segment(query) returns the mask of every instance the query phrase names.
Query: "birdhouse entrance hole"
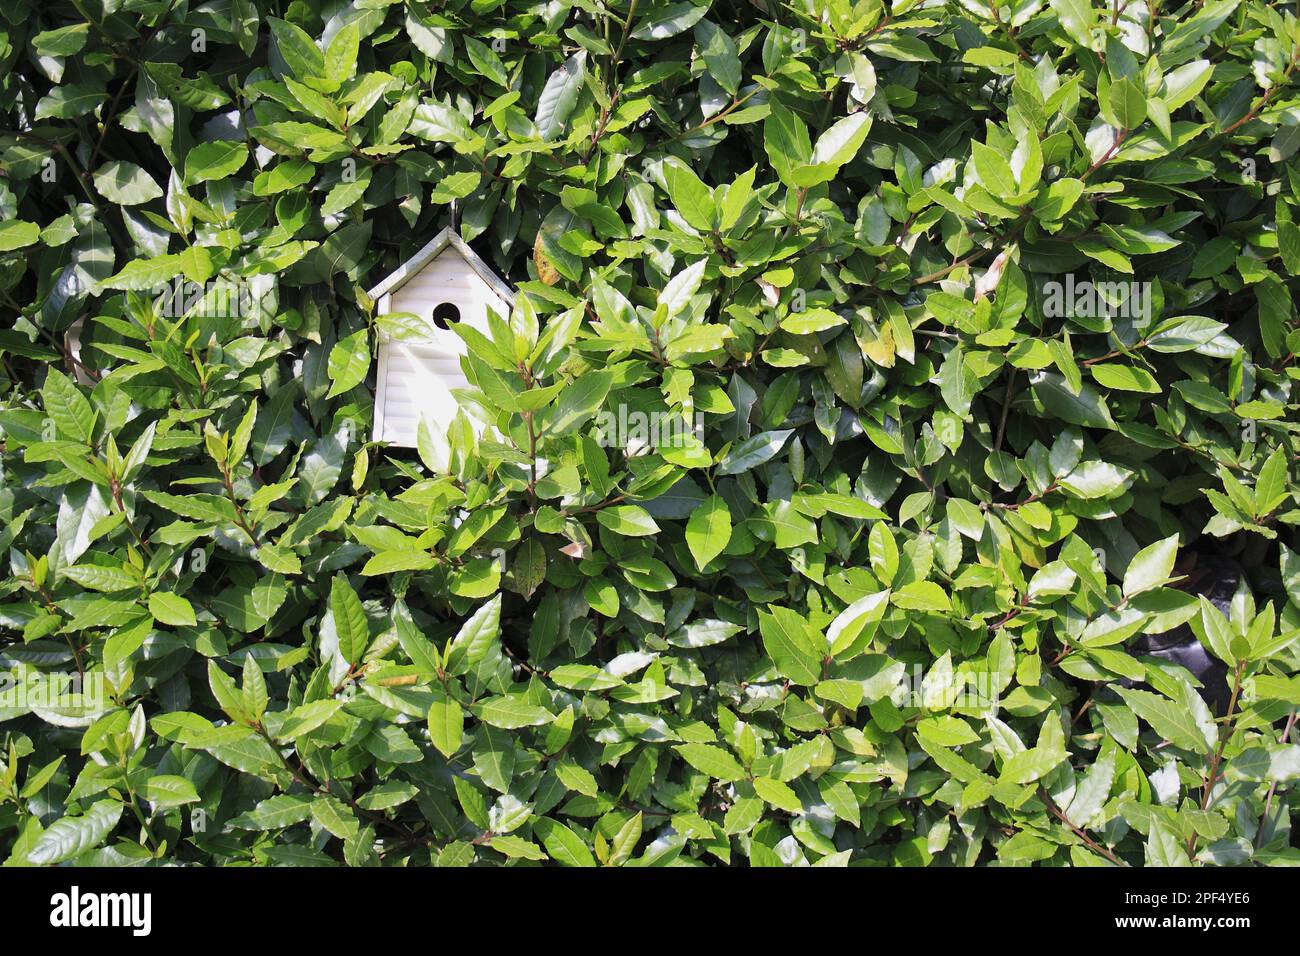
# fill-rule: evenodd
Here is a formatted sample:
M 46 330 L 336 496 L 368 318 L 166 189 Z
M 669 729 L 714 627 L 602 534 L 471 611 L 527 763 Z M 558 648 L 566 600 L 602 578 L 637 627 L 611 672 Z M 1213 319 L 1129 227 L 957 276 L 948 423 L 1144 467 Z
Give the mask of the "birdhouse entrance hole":
M 454 304 L 447 301 L 438 305 L 433 311 L 432 318 L 434 325 L 443 330 L 449 330 L 450 323 L 460 322 L 460 309 Z

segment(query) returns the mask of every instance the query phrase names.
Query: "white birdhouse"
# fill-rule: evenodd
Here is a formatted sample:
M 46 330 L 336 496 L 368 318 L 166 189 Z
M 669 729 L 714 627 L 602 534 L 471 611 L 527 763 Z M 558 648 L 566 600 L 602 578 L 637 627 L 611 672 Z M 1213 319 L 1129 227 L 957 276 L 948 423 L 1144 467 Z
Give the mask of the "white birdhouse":
M 445 434 L 459 406 L 451 390 L 468 384 L 459 360 L 467 352 L 463 340 L 448 327 L 450 322 L 464 322 L 490 337 L 487 314 L 489 308 L 505 319 L 511 311 L 515 293 L 451 228 L 446 229 L 368 293 L 377 303 L 378 313 L 407 312 L 423 317 L 430 325 L 429 339 L 397 339 L 381 333 L 378 350 L 378 363 L 373 440 L 415 448 L 420 421 L 427 420 L 431 429 Z

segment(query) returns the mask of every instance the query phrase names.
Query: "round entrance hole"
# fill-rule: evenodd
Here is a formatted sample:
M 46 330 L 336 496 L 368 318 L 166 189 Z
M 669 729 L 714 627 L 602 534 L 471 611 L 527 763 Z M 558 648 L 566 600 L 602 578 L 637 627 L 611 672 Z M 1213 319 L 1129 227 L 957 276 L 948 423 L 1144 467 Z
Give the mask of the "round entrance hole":
M 460 320 L 460 313 L 458 307 L 451 303 L 442 303 L 435 308 L 432 315 L 433 324 L 442 330 L 449 330 L 449 324 Z

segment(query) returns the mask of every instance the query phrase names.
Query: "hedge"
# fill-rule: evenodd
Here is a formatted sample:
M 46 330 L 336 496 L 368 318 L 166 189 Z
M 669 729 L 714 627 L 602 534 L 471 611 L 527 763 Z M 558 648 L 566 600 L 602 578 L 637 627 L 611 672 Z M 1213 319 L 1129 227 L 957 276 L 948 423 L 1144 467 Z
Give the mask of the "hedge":
M 0 44 L 0 394 L 0 858 L 10 865 L 1077 865 L 1294 864 L 1300 648 L 1295 291 L 1300 270 L 1300 35 L 1292 5 L 1259 2 L 880 0 L 460 0 L 428 5 L 380 0 L 31 0 L 4 5 Z M 381 313 L 365 292 L 449 224 L 519 292 L 514 309 L 482 330 L 456 325 L 468 348 L 457 420 L 407 450 L 371 441 L 377 341 L 421 335 L 429 316 Z

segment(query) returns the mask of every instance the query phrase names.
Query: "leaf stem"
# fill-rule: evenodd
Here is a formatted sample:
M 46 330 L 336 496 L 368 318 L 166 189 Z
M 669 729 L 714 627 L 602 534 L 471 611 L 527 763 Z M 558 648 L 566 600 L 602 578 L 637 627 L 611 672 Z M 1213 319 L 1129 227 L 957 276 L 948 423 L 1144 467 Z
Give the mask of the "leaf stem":
M 1256 834 L 1255 845 L 1257 849 L 1261 845 L 1264 833 L 1264 827 L 1271 813 L 1271 807 L 1278 784 L 1276 780 L 1271 784 L 1267 794 L 1259 827 Z M 1297 714 L 1297 709 L 1293 707 L 1291 711 L 1283 731 L 1279 738 L 1279 744 L 1285 744 L 1296 724 Z
M 1128 864 L 1107 848 L 1089 836 L 1085 830 L 1069 820 L 1066 814 L 1056 806 L 1044 788 L 1040 788 L 1039 793 L 1048 810 L 1072 831 L 1089 849 L 1105 858 L 1117 866 L 1128 866 Z

